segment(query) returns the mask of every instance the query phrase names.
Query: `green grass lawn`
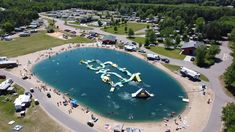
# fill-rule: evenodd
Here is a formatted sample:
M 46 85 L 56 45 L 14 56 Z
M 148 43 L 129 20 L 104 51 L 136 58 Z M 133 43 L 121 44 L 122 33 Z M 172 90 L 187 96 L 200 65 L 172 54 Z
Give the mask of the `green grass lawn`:
M 174 72 L 179 70 L 180 68 L 180 66 L 169 64 L 162 63 L 162 65 L 163 65 L 171 71 Z
M 69 24 L 65 24 L 65 25 L 73 27 L 78 29 L 85 30 L 93 30 L 93 28 L 84 26 L 81 26 L 80 23 L 76 22 L 69 22 Z M 76 25 L 68 25 L 70 24 L 78 24 Z
M 135 35 L 145 35 L 147 33 L 143 32 L 138 32 L 140 33 L 135 33 Z
M 122 25 L 117 26 L 118 31 L 116 33 L 114 30 L 114 26 L 108 27 L 106 29 L 102 28 L 102 30 L 110 33 L 117 34 L 126 34 L 125 31 L 125 24 L 120 24 Z M 148 24 L 138 23 L 127 23 L 128 30 L 130 28 L 132 28 L 134 32 L 142 29 L 146 27 L 147 25 Z
M 26 113 L 26 116 L 22 118 L 18 118 L 15 114 L 15 108 L 13 103 L 17 96 L 14 96 L 10 94 L 6 94 L 8 95 L 1 95 L 0 98 L 0 118 L 1 116 L 0 123 L 0 130 L 4 132 L 12 132 L 12 127 L 17 124 L 22 125 L 23 125 L 23 129 L 21 130 L 24 132 L 36 132 L 34 131 L 40 132 L 44 132 L 49 130 L 53 132 L 62 132 L 63 130 L 63 128 L 49 117 L 40 107 L 40 106 L 34 104 L 33 100 L 31 104 L 31 105 Z M 14 86 L 16 91 L 18 94 L 22 94 L 24 93 L 24 89 L 18 85 L 16 83 Z M 10 121 L 12 120 L 16 121 L 14 125 L 8 125 L 9 120 Z M 2 81 L 4 80 L 0 80 L 0 82 Z
M 164 66 L 173 72 L 178 71 L 180 68 L 180 66 L 169 64 L 162 63 Z M 208 78 L 204 75 L 202 73 L 200 76 L 200 79 L 204 81 L 209 82 Z
M 52 37 L 45 34 L 45 32 L 40 32 L 38 33 L 33 34 L 29 37 L 19 37 L 12 41 L 7 41 L 9 42 L 4 41 L 0 41 L 0 56 L 4 56 L 13 57 L 23 55 L 34 52 L 57 46 L 62 45 L 68 43 L 89 43 L 93 41 L 86 38 L 78 37 L 68 40 L 63 40 Z
M 180 54 L 180 50 L 178 49 L 167 49 L 163 47 L 150 47 L 150 50 L 160 55 L 162 55 L 172 58 L 182 60 L 187 56 Z
M 140 43 L 144 44 L 145 42 L 145 38 L 143 37 L 135 37 L 131 38 L 127 38 L 138 43 Z

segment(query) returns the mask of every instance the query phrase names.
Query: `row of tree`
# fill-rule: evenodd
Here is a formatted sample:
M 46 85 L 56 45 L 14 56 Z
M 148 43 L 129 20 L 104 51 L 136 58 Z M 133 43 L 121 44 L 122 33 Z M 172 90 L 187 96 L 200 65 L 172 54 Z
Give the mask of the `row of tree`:
M 180 5 L 166 5 L 131 3 L 123 3 L 122 1 L 116 2 L 118 1 L 99 0 L 101 1 L 93 0 L 65 0 L 30 0 L 32 1 L 24 0 L 0 0 L 0 5 L 7 9 L 4 11 L 0 11 L 0 26 L 7 22 L 12 24 L 14 26 L 26 25 L 33 19 L 38 17 L 37 13 L 46 11 L 62 9 L 73 8 L 79 8 L 99 10 L 108 10 L 119 11 L 123 14 L 129 14 L 133 12 L 137 12 L 137 16 L 144 18 L 148 17 L 152 18 L 157 15 L 160 16 L 168 16 L 174 19 L 179 16 L 182 18 L 187 25 L 194 23 L 195 19 L 199 17 L 203 17 L 207 21 L 213 21 L 218 19 L 223 16 L 231 16 L 231 15 L 235 16 L 235 9 L 230 8 L 216 7 L 208 7 L 206 8 L 201 6 L 193 5 L 182 6 Z M 141 1 L 144 2 L 151 2 L 149 1 Z M 135 2 L 133 1 L 126 1 L 129 2 Z M 186 1 L 188 0 L 183 0 Z
M 115 0 L 113 1 L 119 2 L 134 3 L 148 3 L 163 4 L 175 4 L 190 3 L 206 6 L 210 5 L 211 6 L 222 6 L 235 5 L 235 0 Z
M 233 53 L 231 54 L 233 58 L 233 62 L 229 68 L 228 66 L 228 68 L 224 74 L 224 81 L 227 89 L 235 96 L 235 28 L 234 28 L 231 33 L 230 38 L 231 41 L 230 46 L 233 51 Z
M 224 107 L 222 112 L 223 114 L 222 119 L 224 122 L 225 130 L 223 131 L 228 132 L 234 132 L 235 130 L 235 105 L 234 103 L 230 103 L 228 104 Z

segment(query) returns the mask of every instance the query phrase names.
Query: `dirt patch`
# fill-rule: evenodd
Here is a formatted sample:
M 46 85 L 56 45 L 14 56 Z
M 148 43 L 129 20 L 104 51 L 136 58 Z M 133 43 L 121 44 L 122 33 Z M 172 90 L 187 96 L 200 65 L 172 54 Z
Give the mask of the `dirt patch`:
M 67 40 L 72 38 L 70 37 L 69 37 L 66 39 L 63 35 L 65 34 L 61 32 L 56 32 L 52 33 L 48 33 L 46 34 L 52 37 L 58 38 L 63 40 Z

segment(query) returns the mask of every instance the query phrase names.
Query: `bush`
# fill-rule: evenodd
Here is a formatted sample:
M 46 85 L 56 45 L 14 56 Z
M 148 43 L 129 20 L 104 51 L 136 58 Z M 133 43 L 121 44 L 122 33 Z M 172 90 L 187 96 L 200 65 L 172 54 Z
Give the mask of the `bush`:
M 235 130 L 235 105 L 234 103 L 230 103 L 228 104 L 224 107 L 222 112 L 223 114 L 222 119 L 224 122 L 224 127 L 225 125 L 224 131 L 227 132 L 234 132 Z

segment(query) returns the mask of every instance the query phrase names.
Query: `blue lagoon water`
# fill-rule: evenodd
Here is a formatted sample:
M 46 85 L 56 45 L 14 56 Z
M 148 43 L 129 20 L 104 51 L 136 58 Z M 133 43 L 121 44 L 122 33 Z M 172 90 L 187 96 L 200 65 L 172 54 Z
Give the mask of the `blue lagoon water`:
M 129 54 L 106 49 L 88 48 L 82 48 L 63 53 L 45 60 L 35 65 L 33 69 L 34 74 L 47 84 L 52 86 L 63 92 L 69 93 L 70 97 L 78 100 L 79 103 L 86 106 L 97 113 L 106 117 L 116 120 L 133 122 L 144 121 L 158 121 L 169 116 L 169 113 L 174 112 L 179 113 L 183 111 L 186 105 L 181 99 L 181 97 L 186 97 L 186 94 L 179 83 L 166 73 L 152 65 L 140 59 Z M 103 82 L 100 77 L 100 74 L 96 74 L 95 71 L 90 70 L 84 65 L 80 64 L 81 59 L 97 59 L 103 62 L 107 61 L 111 61 L 121 67 L 124 67 L 132 73 L 140 72 L 142 81 L 141 83 L 130 82 L 125 84 L 123 87 L 117 89 L 112 94 L 110 91 L 110 85 Z M 155 96 L 146 100 L 133 98 L 131 97 L 131 93 L 135 92 L 143 86 L 149 92 L 154 94 Z

